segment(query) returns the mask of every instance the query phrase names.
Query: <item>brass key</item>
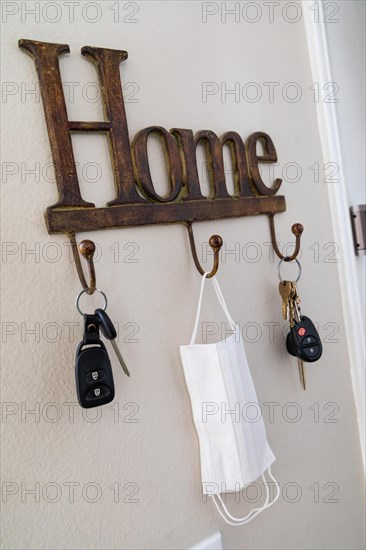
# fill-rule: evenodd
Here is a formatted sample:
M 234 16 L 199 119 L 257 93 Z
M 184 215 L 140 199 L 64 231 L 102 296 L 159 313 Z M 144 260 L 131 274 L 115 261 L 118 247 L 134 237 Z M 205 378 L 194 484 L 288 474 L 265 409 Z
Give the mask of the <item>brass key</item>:
M 284 320 L 287 320 L 287 312 L 289 304 L 290 297 L 293 291 L 292 284 L 291 282 L 287 281 L 281 281 L 279 284 L 279 292 L 281 296 L 282 300 L 282 315 Z
M 293 303 L 294 313 L 294 321 L 296 322 L 300 322 L 301 318 L 301 314 L 299 305 L 301 302 L 300 298 L 297 291 L 297 286 L 295 282 L 291 282 L 292 290 L 291 298 Z
M 295 306 L 296 302 L 297 292 L 296 284 L 293 282 L 289 282 L 291 290 L 289 296 L 288 301 L 289 317 L 289 321 L 290 327 L 293 327 L 296 321 L 296 311 Z

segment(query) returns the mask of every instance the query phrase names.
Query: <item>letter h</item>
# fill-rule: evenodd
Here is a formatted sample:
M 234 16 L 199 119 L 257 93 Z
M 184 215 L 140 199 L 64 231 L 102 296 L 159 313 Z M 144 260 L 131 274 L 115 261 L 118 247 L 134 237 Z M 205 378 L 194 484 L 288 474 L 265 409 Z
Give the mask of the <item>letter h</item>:
M 68 119 L 58 60 L 59 55 L 70 51 L 69 46 L 65 44 L 57 44 L 21 39 L 18 46 L 25 50 L 33 57 L 38 75 L 54 166 L 59 197 L 58 202 L 49 208 L 94 207 L 94 203 L 86 202 L 81 196 L 76 169 L 70 132 L 104 132 L 108 135 L 116 189 L 116 198 L 107 205 L 117 205 L 125 203 L 145 202 L 137 192 L 135 184 L 126 116 L 119 70 L 120 63 L 128 58 L 127 51 L 91 47 L 87 46 L 82 48 L 81 53 L 95 63 L 101 87 L 101 97 L 106 121 L 100 122 L 69 121 Z

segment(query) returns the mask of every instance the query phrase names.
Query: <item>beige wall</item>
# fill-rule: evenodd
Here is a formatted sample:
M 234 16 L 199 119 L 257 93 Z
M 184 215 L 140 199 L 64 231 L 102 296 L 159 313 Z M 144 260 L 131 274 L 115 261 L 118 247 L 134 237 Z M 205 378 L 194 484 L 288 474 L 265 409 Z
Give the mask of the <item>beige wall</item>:
M 3 152 L 2 217 L 5 252 L 2 263 L 4 298 L 3 302 L 2 421 L 3 548 L 185 548 L 221 529 L 226 548 L 363 548 L 362 467 L 340 299 L 336 260 L 342 262 L 342 250 L 331 256 L 334 249 L 327 192 L 324 174 L 303 22 L 290 23 L 276 10 L 274 22 L 269 22 L 268 8 L 261 2 L 262 17 L 256 24 L 230 17 L 223 23 L 218 12 L 203 23 L 201 2 L 137 3 L 136 23 L 113 22 L 112 2 L 99 2 L 100 22 L 88 22 L 97 15 L 88 1 L 77 4 L 73 23 L 63 2 L 41 14 L 38 22 L 23 10 L 34 2 L 9 2 L 18 12 L 3 18 L 2 71 L 7 93 L 3 98 Z M 137 92 L 126 106 L 131 140 L 136 131 L 150 125 L 212 130 L 219 134 L 232 129 L 245 138 L 254 130 L 268 131 L 276 146 L 280 165 L 276 168 L 279 177 L 287 163 L 298 163 L 303 174 L 297 182 L 284 181 L 281 190 L 286 197 L 288 211 L 275 218 L 280 245 L 292 241 L 291 224 L 298 221 L 305 225 L 302 256 L 303 275 L 299 287 L 304 312 L 318 322 L 325 352 L 320 362 L 306 367 L 309 389 L 300 391 L 296 360 L 286 353 L 283 336 L 276 261 L 270 256 L 268 219 L 259 217 L 195 224 L 198 246 L 216 232 L 222 235 L 228 250 L 239 249 L 241 257 L 225 254 L 218 275 L 232 314 L 244 330 L 246 351 L 265 419 L 270 443 L 277 457 L 273 470 L 283 490 L 279 503 L 247 526 L 236 528 L 225 526 L 210 503 L 201 502 L 198 448 L 179 356 L 179 344 L 189 342 L 200 281 L 192 260 L 185 228 L 179 225 L 96 232 L 78 237 L 95 239 L 102 252 L 96 265 L 98 286 L 108 294 L 110 316 L 119 323 L 122 351 L 131 370 L 131 380 L 124 377 L 109 347 L 114 368 L 116 395 L 114 405 L 101 408 L 96 423 L 92 410 L 87 415 L 75 404 L 74 353 L 81 336 L 81 319 L 73 305 L 80 286 L 65 237 L 47 234 L 42 214 L 57 198 L 51 170 L 45 173 L 50 153 L 42 105 L 33 95 L 21 96 L 37 82 L 32 60 L 16 47 L 19 37 L 70 44 L 71 54 L 61 59 L 63 82 L 76 82 L 74 102 L 68 101 L 70 119 L 100 119 L 101 107 L 86 100 L 93 94 L 94 68 L 78 54 L 83 44 L 127 50 L 130 58 L 120 67 L 124 83 L 133 83 L 125 93 Z M 114 195 L 106 140 L 101 135 L 74 138 L 83 197 L 102 205 Z M 230 95 L 222 102 L 219 94 L 202 101 L 202 82 L 226 83 L 228 89 L 254 81 L 262 88 L 262 97 L 256 104 Z M 281 92 L 288 82 L 296 82 L 303 95 L 296 103 L 284 98 Z M 221 321 L 216 306 L 206 301 L 205 322 Z M 101 180 L 92 184 L 93 169 L 83 178 L 90 162 L 98 162 L 103 173 Z M 269 102 L 267 82 L 278 82 L 274 102 Z M 121 4 L 120 19 L 133 12 L 132 4 Z M 320 182 L 314 182 L 314 163 L 320 164 Z M 40 177 L 24 173 L 38 163 Z M 233 510 L 247 510 L 249 505 L 230 502 Z M 24 493 L 39 486 L 40 498 Z M 40 337 L 24 332 L 36 326 Z M 40 410 L 36 415 L 25 414 L 25 408 Z M 158 159 L 158 149 L 152 145 L 152 157 Z M 74 482 L 74 502 L 70 495 L 70 483 Z M 269 418 L 270 403 L 274 404 L 274 417 Z M 97 487 L 101 498 L 92 504 Z M 120 485 L 119 499 L 112 489 Z M 68 329 L 77 322 L 74 336 Z M 287 180 L 297 175 L 289 169 Z M 23 254 L 33 248 L 38 255 Z M 61 14 L 59 22 L 47 22 Z M 258 250 L 258 261 L 250 261 Z M 274 338 L 269 337 L 272 322 Z

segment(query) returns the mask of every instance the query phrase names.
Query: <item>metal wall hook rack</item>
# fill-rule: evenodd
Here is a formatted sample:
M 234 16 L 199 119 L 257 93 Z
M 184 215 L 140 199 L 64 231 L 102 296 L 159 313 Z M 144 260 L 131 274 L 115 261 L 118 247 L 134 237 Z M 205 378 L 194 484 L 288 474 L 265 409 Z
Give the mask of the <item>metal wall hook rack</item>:
M 286 261 L 293 261 L 299 254 L 303 229 L 302 224 L 294 224 L 291 229 L 296 238 L 294 254 L 285 257 L 281 254 L 276 241 L 274 214 L 286 211 L 285 196 L 276 196 L 282 182 L 278 177 L 270 186 L 263 182 L 260 165 L 277 163 L 277 153 L 271 137 L 263 131 L 254 132 L 244 141 L 238 133 L 229 130 L 220 137 L 210 130 L 200 130 L 195 135 L 191 129 L 175 128 L 168 130 L 160 126 L 152 126 L 139 130 L 132 141 L 129 136 L 119 65 L 128 59 L 127 51 L 87 46 L 80 51 L 94 65 L 100 81 L 101 101 L 106 119 L 102 121 L 69 121 L 59 65 L 59 57 L 70 51 L 68 44 L 50 43 L 21 39 L 18 45 L 32 57 L 37 71 L 54 166 L 58 197 L 57 202 L 46 209 L 45 217 L 48 233 L 64 233 L 69 237 L 78 274 L 84 291 L 92 295 L 96 289 L 95 271 L 93 259 L 95 244 L 89 240 L 83 241 L 77 247 L 75 233 L 104 229 L 157 224 L 184 223 L 187 228 L 194 262 L 200 274 L 204 273 L 198 259 L 192 227 L 193 222 L 264 214 L 269 216 L 272 245 L 278 257 Z M 108 139 L 115 184 L 115 197 L 101 208 L 83 199 L 78 179 L 71 137 L 73 132 L 84 133 L 104 133 Z M 164 150 L 169 186 L 167 194 L 161 197 L 156 191 L 149 167 L 148 140 L 151 135 L 159 136 Z M 210 193 L 208 197 L 201 193 L 196 152 L 199 143 L 204 144 L 209 172 Z M 233 170 L 234 194 L 229 194 L 225 181 L 224 146 L 229 147 Z M 213 235 L 208 241 L 214 253 L 213 268 L 207 277 L 212 277 L 218 272 L 219 254 L 223 241 L 219 235 Z M 80 253 L 88 263 L 89 284 L 86 280 L 80 258 Z M 258 143 L 262 144 L 262 152 L 258 153 Z
M 87 294 L 92 295 L 96 289 L 96 279 L 95 268 L 93 258 L 96 248 L 94 242 L 90 240 L 83 240 L 77 245 L 74 232 L 69 235 L 75 263 L 78 275 L 82 286 Z M 268 214 L 270 223 L 271 239 L 272 245 L 278 257 L 282 260 L 289 262 L 295 260 L 299 253 L 301 246 L 301 236 L 304 229 L 302 225 L 298 223 L 293 225 L 291 229 L 296 238 L 295 245 L 295 250 L 291 256 L 284 256 L 280 251 L 277 245 L 273 214 Z M 209 240 L 209 244 L 213 251 L 214 255 L 213 267 L 206 278 L 211 278 L 215 276 L 219 267 L 219 256 L 223 241 L 221 235 L 212 235 Z M 202 275 L 206 272 L 202 267 L 199 261 L 195 243 L 192 222 L 185 222 L 188 232 L 191 250 L 193 259 L 198 272 Z M 88 264 L 90 284 L 86 280 L 80 258 L 80 254 L 84 257 Z

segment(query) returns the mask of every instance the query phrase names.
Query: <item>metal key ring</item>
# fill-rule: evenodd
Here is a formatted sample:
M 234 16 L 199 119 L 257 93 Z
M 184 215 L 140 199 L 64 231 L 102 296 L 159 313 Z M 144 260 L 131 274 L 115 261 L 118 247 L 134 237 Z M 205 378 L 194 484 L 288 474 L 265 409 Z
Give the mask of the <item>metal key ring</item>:
M 299 271 L 297 279 L 293 282 L 297 283 L 299 280 L 301 276 L 302 272 L 302 268 L 300 263 L 298 259 L 296 257 L 294 261 L 295 261 L 298 267 Z M 282 262 L 286 261 L 286 258 L 282 258 L 279 263 L 278 266 L 278 276 L 281 282 L 283 283 L 285 281 L 282 279 L 281 272 L 281 268 Z M 290 262 L 285 262 L 288 263 Z
M 86 290 L 82 290 L 78 295 L 75 302 L 76 307 L 79 313 L 83 316 L 84 314 L 81 310 L 79 306 L 79 301 L 82 295 L 87 292 Z M 100 293 L 103 297 L 104 299 L 104 306 L 100 309 L 106 310 L 108 301 L 107 302 L 107 298 L 104 292 L 97 288 L 96 287 L 95 291 Z

